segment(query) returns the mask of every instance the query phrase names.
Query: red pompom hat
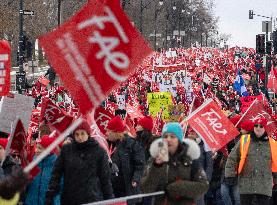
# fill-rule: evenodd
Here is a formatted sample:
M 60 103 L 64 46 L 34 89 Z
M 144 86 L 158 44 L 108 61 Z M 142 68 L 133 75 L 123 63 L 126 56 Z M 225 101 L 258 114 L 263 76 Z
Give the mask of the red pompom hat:
M 46 148 L 55 141 L 56 138 L 54 137 L 49 137 L 49 135 L 45 135 L 43 136 L 39 139 L 37 141 L 38 145 L 39 144 L 44 148 Z
M 140 119 L 139 120 L 137 124 L 141 126 L 145 129 L 151 131 L 152 131 L 153 127 L 153 121 L 152 117 L 148 116 L 146 116 Z
M 249 132 L 252 131 L 253 131 L 254 127 L 254 123 L 252 121 L 248 120 L 249 121 L 245 121 L 240 124 L 240 128 L 245 130 Z
M 85 130 L 88 134 L 89 136 L 91 132 L 91 129 L 89 125 L 86 121 L 83 121 L 73 132 L 73 136 L 74 135 L 75 131 L 80 130 Z
M 115 117 L 109 121 L 108 126 L 107 124 L 107 129 L 112 131 L 115 132 L 124 132 L 125 130 L 125 126 L 121 118 L 119 117 L 121 116 L 117 116 Z
M 0 146 L 2 146 L 5 150 L 8 142 L 8 139 L 6 138 L 0 138 Z

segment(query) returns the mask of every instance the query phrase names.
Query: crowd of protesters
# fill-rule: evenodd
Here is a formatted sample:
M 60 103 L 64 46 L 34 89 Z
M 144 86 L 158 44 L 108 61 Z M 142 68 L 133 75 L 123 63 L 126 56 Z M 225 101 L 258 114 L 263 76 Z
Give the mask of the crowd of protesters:
M 105 138 L 111 151 L 107 152 L 96 139 L 91 137 L 91 128 L 87 121 L 83 121 L 66 139 L 61 145 L 54 150 L 38 164 L 39 172 L 31 177 L 22 172 L 20 165 L 22 155 L 12 152 L 5 157 L 5 149 L 8 142 L 8 138 L 0 138 L 0 159 L 1 163 L 0 176 L 0 204 L 14 204 L 19 203 L 29 205 L 59 205 L 76 205 L 139 194 L 164 191 L 164 195 L 128 200 L 128 204 L 147 205 L 153 204 L 162 205 L 187 205 L 191 204 L 204 205 L 244 205 L 253 204 L 262 205 L 277 204 L 277 153 L 272 148 L 272 143 L 276 143 L 267 133 L 267 121 L 264 117 L 253 121 L 240 121 L 238 128 L 241 134 L 218 151 L 210 150 L 201 137 L 189 126 L 185 134 L 179 122 L 164 122 L 159 133 L 154 117 L 149 116 L 149 112 L 147 104 L 147 93 L 159 91 L 159 81 L 154 80 L 157 71 L 155 67 L 171 65 L 181 66 L 185 74 L 172 71 L 163 72 L 160 79 L 175 77 L 177 81 L 173 96 L 174 103 L 189 105 L 191 101 L 189 95 L 195 95 L 194 108 L 199 107 L 206 98 L 217 98 L 222 109 L 235 125 L 240 118 L 241 110 L 240 93 L 232 87 L 239 69 L 245 81 L 248 95 L 253 96 L 262 94 L 267 100 L 266 109 L 271 116 L 276 120 L 276 93 L 272 95 L 277 89 L 269 89 L 266 85 L 267 80 L 265 74 L 276 68 L 276 60 L 273 55 L 266 64 L 269 69 L 266 73 L 261 57 L 251 49 L 237 47 L 225 50 L 206 48 L 192 48 L 188 49 L 178 48 L 169 51 L 175 55 L 168 56 L 168 51 L 161 51 L 148 58 L 132 77 L 118 89 L 111 93 L 108 99 L 100 105 L 114 114 L 122 112 L 115 106 L 117 94 L 125 95 L 126 104 L 137 107 L 144 117 L 134 120 L 135 134 L 131 134 L 121 116 L 116 116 L 107 123 Z M 28 94 L 35 98 L 35 108 L 40 109 L 43 98 L 49 98 L 65 112 L 74 117 L 79 116 L 77 105 L 72 101 L 64 99 L 70 94 L 62 86 L 55 82 L 51 76 L 51 85 L 44 84 L 43 78 L 38 80 Z M 28 149 L 28 154 L 34 159 L 47 148 L 56 138 L 49 136 L 52 130 L 47 125 L 47 121 L 28 132 L 32 149 Z M 183 74 L 192 78 L 191 93 L 182 86 Z M 205 76 L 209 77 L 210 81 L 204 80 Z

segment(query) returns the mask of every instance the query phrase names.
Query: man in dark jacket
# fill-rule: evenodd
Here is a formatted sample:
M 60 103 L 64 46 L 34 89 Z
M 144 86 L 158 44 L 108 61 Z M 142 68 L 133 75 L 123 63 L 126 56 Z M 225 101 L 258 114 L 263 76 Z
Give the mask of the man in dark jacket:
M 113 198 L 113 192 L 111 183 L 109 163 L 107 154 L 94 139 L 89 137 L 90 129 L 89 125 L 84 121 L 79 127 L 77 127 L 73 133 L 74 139 L 72 143 L 63 146 L 60 155 L 57 159 L 53 169 L 51 178 L 46 195 L 46 205 L 50 205 L 54 197 L 59 191 L 61 179 L 63 176 L 63 184 L 61 200 L 61 205 L 77 205 Z
M 143 148 L 132 138 L 126 134 L 124 134 L 125 128 L 121 119 L 119 116 L 117 116 L 108 122 L 107 131 L 108 140 L 115 146 L 115 150 L 112 155 L 112 181 L 115 197 L 122 197 L 136 194 L 140 193 L 139 184 L 142 176 L 145 163 L 145 159 L 144 152 Z M 134 202 L 128 202 L 128 204 L 132 204 Z

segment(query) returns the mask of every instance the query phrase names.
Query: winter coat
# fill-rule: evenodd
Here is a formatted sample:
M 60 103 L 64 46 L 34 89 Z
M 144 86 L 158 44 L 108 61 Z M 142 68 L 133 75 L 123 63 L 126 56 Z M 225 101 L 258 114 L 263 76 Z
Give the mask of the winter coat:
M 8 155 L 4 161 L 2 166 L 5 176 L 11 174 L 12 172 L 13 167 L 15 166 L 19 166 L 12 157 Z
M 25 203 L 25 205 L 44 205 L 45 203 L 45 197 L 48 186 L 48 184 L 50 180 L 53 167 L 57 157 L 55 154 L 50 154 L 52 155 L 49 155 L 41 161 L 38 165 L 39 169 L 40 167 L 40 171 L 39 173 L 33 180 L 29 185 L 27 188 Z M 59 205 L 60 203 L 60 196 L 58 195 L 55 199 L 53 205 Z
M 275 183 L 277 182 L 277 173 L 272 173 L 271 168 L 271 152 L 268 137 L 265 135 L 258 139 L 253 131 L 251 134 L 251 139 L 249 148 L 245 163 L 242 171 L 238 179 L 240 194 L 258 194 L 262 195 L 271 196 L 272 194 L 272 186 L 273 178 Z M 240 160 L 241 155 L 240 152 L 240 140 L 231 152 L 227 160 L 225 168 L 225 178 L 232 178 L 237 177 L 237 170 Z
M 108 161 L 108 157 L 106 151 L 102 148 L 99 145 L 94 139 L 90 138 L 85 142 L 81 143 L 73 142 L 62 147 L 61 152 L 54 166 L 54 167 L 46 196 L 47 200 L 46 204 L 50 204 L 53 198 L 58 191 L 61 178 L 63 177 L 63 188 L 61 198 L 61 205 L 76 205 L 108 199 L 113 198 L 113 192 L 111 183 L 110 172 Z
M 124 181 L 124 185 L 125 196 L 137 194 L 140 192 L 139 186 L 138 186 L 134 188 L 132 186 L 132 182 L 137 182 L 138 185 L 141 180 L 141 176 L 142 177 L 145 164 L 145 160 L 144 151 L 143 147 L 134 139 L 127 135 L 124 135 L 124 138 L 122 142 L 119 142 L 117 146 L 115 151 L 112 156 L 112 162 L 116 164 L 119 169 L 119 173 L 121 173 Z M 113 173 L 113 187 L 116 194 L 117 189 L 121 189 L 122 190 L 123 183 L 122 182 L 118 183 L 117 176 L 116 177 Z
M 175 155 L 169 157 L 169 162 L 161 165 L 156 165 L 153 160 L 149 163 L 146 170 L 145 175 L 142 179 L 142 191 L 148 193 L 159 191 L 164 191 L 166 192 L 165 196 L 157 197 L 156 196 L 155 205 L 190 205 L 194 204 L 196 199 L 202 196 L 208 190 L 209 184 L 205 173 L 200 163 L 194 160 L 194 152 L 188 151 L 191 146 L 187 144 L 183 144 L 179 146 L 179 147 Z M 198 150 L 199 153 L 199 147 Z

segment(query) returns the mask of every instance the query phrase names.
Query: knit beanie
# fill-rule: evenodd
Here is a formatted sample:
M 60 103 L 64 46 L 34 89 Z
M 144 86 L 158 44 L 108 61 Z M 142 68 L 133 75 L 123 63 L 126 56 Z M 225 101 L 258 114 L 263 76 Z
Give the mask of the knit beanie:
M 49 137 L 49 135 L 46 135 L 42 136 L 39 140 L 38 138 L 37 143 L 41 145 L 43 148 L 47 148 L 50 144 L 54 142 L 56 138 L 54 137 Z
M 259 118 L 254 121 L 254 125 L 260 124 L 261 125 L 266 129 L 267 125 L 267 119 L 265 118 Z
M 152 117 L 148 116 L 146 116 L 144 117 L 140 119 L 139 118 L 138 125 L 139 125 L 143 127 L 143 128 L 147 130 L 152 131 L 153 127 L 153 121 Z
M 253 131 L 254 127 L 254 123 L 252 121 L 248 120 L 246 121 L 245 121 L 240 124 L 240 128 L 245 130 L 249 132 Z
M 2 146 L 5 150 L 8 142 L 8 139 L 6 138 L 0 138 L 0 146 Z
M 90 135 L 91 129 L 89 125 L 86 121 L 83 121 L 73 132 L 73 136 L 74 134 L 77 130 L 85 130 L 86 131 L 88 135 Z
M 117 116 L 115 117 L 108 122 L 107 129 L 112 131 L 115 132 L 124 132 L 125 130 L 125 126 L 121 118 L 119 117 L 121 116 Z
M 168 124 L 164 125 L 162 132 L 162 136 L 163 136 L 167 133 L 172 133 L 177 137 L 180 142 L 184 141 L 183 140 L 183 130 L 180 124 L 176 122 L 169 122 L 171 123 L 166 123 Z

